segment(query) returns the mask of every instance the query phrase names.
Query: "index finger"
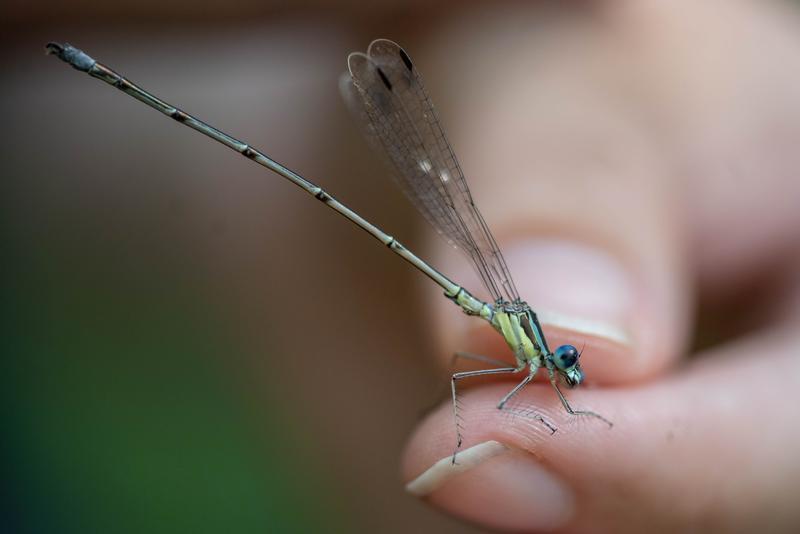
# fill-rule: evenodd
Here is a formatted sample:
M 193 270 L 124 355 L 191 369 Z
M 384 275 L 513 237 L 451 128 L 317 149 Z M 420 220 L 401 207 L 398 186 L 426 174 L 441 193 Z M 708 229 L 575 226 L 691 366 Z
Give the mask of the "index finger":
M 636 381 L 660 372 L 684 352 L 690 286 L 685 270 L 682 214 L 659 147 L 637 120 L 632 108 L 620 107 L 610 85 L 615 77 L 614 62 L 601 65 L 607 76 L 598 80 L 589 64 L 599 62 L 607 55 L 599 41 L 587 47 L 586 56 L 575 55 L 570 35 L 555 34 L 545 56 L 523 37 L 513 46 L 486 48 L 484 43 L 459 43 L 458 54 L 474 54 L 473 61 L 487 62 L 487 67 L 463 72 L 453 84 L 473 90 L 453 92 L 458 111 L 448 114 L 458 120 L 448 128 L 468 175 L 473 195 L 502 249 L 523 300 L 536 311 L 553 346 L 563 341 L 585 349 L 583 361 L 589 380 L 604 383 Z M 506 359 L 511 355 L 502 338 L 481 322 L 465 319 L 440 298 L 434 309 L 434 324 L 443 362 L 459 348 Z M 442 242 L 437 240 L 433 263 L 472 291 L 481 287 L 468 262 L 449 252 Z M 488 103 L 478 101 L 494 96 Z

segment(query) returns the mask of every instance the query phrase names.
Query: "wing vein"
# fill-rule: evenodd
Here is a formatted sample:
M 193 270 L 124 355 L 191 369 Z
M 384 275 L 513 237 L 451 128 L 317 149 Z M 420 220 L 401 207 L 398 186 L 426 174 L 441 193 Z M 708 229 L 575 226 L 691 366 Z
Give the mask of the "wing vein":
M 519 297 L 509 270 L 495 239 L 474 201 L 459 163 L 442 127 L 432 103 L 410 58 L 399 46 L 391 41 L 380 39 L 370 45 L 367 54 L 353 53 L 348 59 L 350 72 L 343 77 L 341 88 L 350 109 L 359 119 L 374 148 L 386 156 L 394 169 L 396 181 L 427 220 L 451 245 L 463 251 L 470 260 L 484 286 L 495 301 L 518 301 Z

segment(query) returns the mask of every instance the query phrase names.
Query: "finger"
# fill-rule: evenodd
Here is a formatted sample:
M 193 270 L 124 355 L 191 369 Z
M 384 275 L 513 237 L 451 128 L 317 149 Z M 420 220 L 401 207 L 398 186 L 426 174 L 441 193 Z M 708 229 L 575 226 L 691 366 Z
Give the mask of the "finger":
M 800 210 L 796 209 L 800 191 L 797 169 L 800 165 L 800 153 L 795 149 L 800 135 L 800 108 L 795 104 L 800 87 L 800 20 L 796 6 L 775 2 L 677 2 L 621 2 L 611 15 L 620 43 L 631 52 L 640 83 L 643 113 L 675 161 L 680 192 L 691 234 L 689 259 L 698 272 L 702 287 L 715 292 L 737 287 L 743 278 L 763 270 L 768 265 L 783 262 L 787 248 L 800 246 Z
M 686 338 L 688 279 L 684 267 L 681 215 L 662 155 L 652 137 L 642 128 L 631 108 L 619 104 L 623 96 L 614 80 L 625 73 L 597 31 L 557 22 L 532 39 L 529 32 L 509 33 L 503 25 L 468 34 L 488 37 L 459 42 L 458 47 L 438 54 L 443 66 L 449 60 L 467 57 L 476 68 L 459 70 L 459 78 L 452 80 L 454 108 L 444 108 L 447 125 L 468 175 L 475 199 L 500 244 L 520 292 L 539 315 L 549 335 L 556 330 L 575 345 L 587 344 L 583 362 L 589 378 L 601 383 L 625 382 L 656 374 L 680 354 Z M 443 360 L 457 348 L 479 353 L 479 344 L 496 357 L 508 352 L 502 340 L 483 323 L 465 321 L 443 300 L 435 310 L 436 330 L 441 339 Z M 467 261 L 446 251 L 439 240 L 434 263 L 470 289 L 481 288 Z
M 613 390 L 574 392 L 569 398 L 575 407 L 591 408 L 614 420 L 613 429 L 595 420 L 569 418 L 547 386 L 531 387 L 521 393 L 516 409 L 499 411 L 493 407 L 506 388 L 499 384 L 475 390 L 464 396 L 465 452 L 455 468 L 450 463 L 454 437 L 450 405 L 444 405 L 424 422 L 412 438 L 405 456 L 404 474 L 410 491 L 442 510 L 490 528 L 528 531 L 563 528 L 573 531 L 641 531 L 647 529 L 682 531 L 701 525 L 710 530 L 786 529 L 800 521 L 800 510 L 793 504 L 800 486 L 800 465 L 795 459 L 800 430 L 797 426 L 800 384 L 800 339 L 774 333 L 690 364 L 683 373 L 650 385 Z M 559 427 L 553 435 L 532 414 L 539 413 Z

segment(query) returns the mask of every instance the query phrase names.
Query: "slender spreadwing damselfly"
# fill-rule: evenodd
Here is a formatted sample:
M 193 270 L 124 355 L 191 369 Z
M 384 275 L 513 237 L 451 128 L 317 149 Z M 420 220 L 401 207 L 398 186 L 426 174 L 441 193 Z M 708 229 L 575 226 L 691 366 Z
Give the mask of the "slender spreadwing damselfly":
M 467 255 L 491 298 L 491 302 L 481 300 L 421 259 L 389 235 L 337 200 L 323 189 L 272 159 L 260 151 L 154 96 L 80 50 L 67 44 L 49 43 L 45 49 L 76 69 L 107 83 L 177 121 L 217 141 L 288 180 L 365 231 L 430 278 L 444 290 L 444 296 L 461 308 L 464 313 L 485 320 L 504 338 L 516 360 L 515 366 L 500 361 L 497 368 L 459 372 L 450 377 L 457 450 L 463 444 L 456 383 L 466 378 L 488 375 L 525 373 L 524 378 L 498 402 L 497 408 L 501 409 L 543 368 L 564 409 L 570 414 L 596 417 L 611 426 L 611 422 L 595 412 L 573 409 L 559 388 L 561 382 L 572 388 L 585 380 L 580 365 L 580 353 L 574 345 L 561 345 L 551 352 L 536 314 L 519 295 L 498 245 L 474 202 L 461 168 L 447 139 L 417 69 L 406 52 L 393 41 L 378 39 L 371 43 L 366 53 L 351 53 L 348 58 L 348 71 L 341 79 L 340 88 L 351 111 L 356 115 L 373 147 L 386 156 L 402 189 L 433 227 L 451 244 Z M 554 432 L 554 427 L 540 418 Z

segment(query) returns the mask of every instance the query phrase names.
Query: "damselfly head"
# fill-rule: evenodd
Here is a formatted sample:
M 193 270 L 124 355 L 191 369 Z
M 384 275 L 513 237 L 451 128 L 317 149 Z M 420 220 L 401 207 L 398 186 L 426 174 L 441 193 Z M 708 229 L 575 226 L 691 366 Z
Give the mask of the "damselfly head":
M 568 387 L 572 388 L 580 384 L 584 380 L 585 376 L 580 367 L 579 359 L 581 353 L 572 345 L 562 345 L 557 348 L 553 354 L 552 359 L 558 372 L 562 375 Z

